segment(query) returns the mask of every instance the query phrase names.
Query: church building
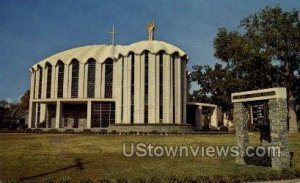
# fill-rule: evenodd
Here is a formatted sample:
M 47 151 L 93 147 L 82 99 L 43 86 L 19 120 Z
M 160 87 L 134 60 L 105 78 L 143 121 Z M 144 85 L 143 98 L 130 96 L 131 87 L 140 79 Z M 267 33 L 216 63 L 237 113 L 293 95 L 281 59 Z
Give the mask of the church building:
M 81 130 L 86 129 L 97 130 L 105 128 L 109 130 L 126 131 L 131 131 L 135 130 L 146 131 L 154 130 L 163 131 L 183 129 L 190 129 L 194 124 L 190 125 L 187 121 L 187 78 L 187 66 L 188 56 L 183 50 L 167 42 L 154 40 L 155 23 L 151 21 L 148 25 L 148 39 L 128 45 L 118 45 L 113 43 L 109 45 L 91 45 L 71 49 L 58 53 L 38 62 L 30 68 L 31 84 L 30 93 L 29 128 L 56 129 L 70 129 Z M 191 106 L 195 105 L 200 108 L 200 104 L 190 103 Z M 197 114 L 192 111 L 192 115 Z M 191 117 L 195 121 L 195 117 Z

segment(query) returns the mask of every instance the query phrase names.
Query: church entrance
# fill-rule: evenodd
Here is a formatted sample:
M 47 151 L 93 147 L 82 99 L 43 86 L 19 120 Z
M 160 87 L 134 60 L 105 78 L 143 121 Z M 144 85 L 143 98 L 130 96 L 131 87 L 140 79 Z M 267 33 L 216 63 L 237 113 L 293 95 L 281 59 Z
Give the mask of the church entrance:
M 91 123 L 92 128 L 107 128 L 110 124 L 114 124 L 115 122 L 115 103 L 113 102 L 92 102 L 92 125 Z

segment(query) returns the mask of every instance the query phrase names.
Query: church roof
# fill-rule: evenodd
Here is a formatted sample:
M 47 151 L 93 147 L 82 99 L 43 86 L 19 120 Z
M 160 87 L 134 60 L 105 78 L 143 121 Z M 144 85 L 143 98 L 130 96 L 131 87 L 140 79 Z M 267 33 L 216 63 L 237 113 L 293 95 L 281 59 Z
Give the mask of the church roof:
M 75 59 L 82 63 L 86 63 L 90 57 L 101 63 L 105 61 L 108 58 L 116 59 L 122 56 L 127 56 L 131 52 L 138 54 L 142 54 L 146 49 L 151 53 L 155 54 L 160 51 L 164 51 L 165 53 L 170 55 L 177 52 L 180 57 L 186 57 L 188 60 L 186 53 L 181 49 L 173 45 L 163 41 L 151 40 L 153 41 L 146 40 L 127 45 L 94 45 L 84 46 L 63 51 L 53 55 L 40 61 L 31 68 L 36 70 L 38 66 L 44 67 L 47 62 L 52 65 L 56 65 L 59 60 L 66 64 L 70 64 L 73 59 Z

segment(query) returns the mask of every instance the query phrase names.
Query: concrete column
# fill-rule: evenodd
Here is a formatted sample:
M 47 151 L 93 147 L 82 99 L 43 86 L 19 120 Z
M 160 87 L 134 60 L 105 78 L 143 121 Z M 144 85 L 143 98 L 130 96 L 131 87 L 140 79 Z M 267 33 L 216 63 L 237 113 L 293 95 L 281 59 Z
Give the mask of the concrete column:
M 163 121 L 160 121 L 159 116 L 159 88 L 160 90 L 159 81 L 159 74 L 160 76 L 159 70 L 160 66 L 159 65 L 159 56 L 158 53 L 155 57 L 155 77 L 156 75 L 155 80 L 155 118 L 154 123 L 159 123 Z
M 198 106 L 195 112 L 195 129 L 198 130 L 202 130 L 203 124 L 203 119 L 202 110 L 202 106 L 200 106 L 202 105 Z
M 44 122 L 45 121 L 46 113 L 46 104 L 42 103 L 39 105 L 41 106 L 40 109 L 40 122 Z
M 183 94 L 182 101 L 182 123 L 185 124 L 186 124 L 186 109 L 187 93 L 187 83 L 186 68 L 186 61 L 184 60 L 182 60 L 182 78 L 183 76 L 182 83 L 183 86 L 182 90 Z
M 211 126 L 216 127 L 218 127 L 218 120 L 217 111 L 217 107 L 214 107 L 213 112 L 211 116 Z
M 68 64 L 64 64 L 64 77 L 63 92 L 64 90 L 63 94 L 63 98 L 67 98 L 68 97 L 68 93 L 69 87 L 68 88 L 69 84 L 69 66 Z
M 91 124 L 92 112 L 92 102 L 89 100 L 87 103 L 87 128 L 91 128 Z
M 101 98 L 105 98 L 105 65 L 103 62 L 101 65 L 101 89 L 100 94 L 101 92 Z
M 71 98 L 71 94 L 72 88 L 71 90 L 72 84 L 72 73 L 73 67 L 72 69 L 72 64 L 68 64 L 68 69 L 69 67 L 68 72 L 68 86 L 67 84 L 68 88 L 67 98 Z
M 171 90 L 171 77 L 170 60 L 170 56 L 165 54 L 163 56 L 163 123 L 170 123 L 171 121 L 170 114 L 171 94 L 170 96 Z
M 85 77 L 84 79 L 85 73 L 84 65 L 83 63 L 79 63 L 79 81 L 78 85 L 79 83 L 78 88 L 78 98 L 83 98 L 84 96 L 84 85 Z
M 35 87 L 34 85 L 35 89 L 35 97 L 33 98 L 38 99 L 39 85 L 39 69 L 37 68 L 35 76 Z
M 174 73 L 173 67 L 173 63 L 174 65 L 173 60 L 171 55 L 169 56 L 170 58 L 170 64 L 169 69 L 170 67 L 170 97 L 169 112 L 169 117 L 170 119 L 169 123 L 173 123 L 172 124 L 175 122 L 173 118 L 173 110 L 174 106 L 173 102 L 175 95 L 174 97 L 174 93 L 173 88 L 175 88 L 175 86 L 173 86 L 173 71 Z
M 84 76 L 83 91 L 83 98 L 87 98 L 87 90 L 88 76 L 88 64 L 86 64 L 88 63 L 84 64 L 84 71 L 85 69 Z
M 55 96 L 56 89 L 55 91 L 55 83 L 57 82 L 56 77 L 56 68 L 54 64 L 52 67 L 51 82 L 51 98 L 55 98 L 56 94 Z
M 42 83 L 42 89 L 41 98 L 44 99 L 46 98 L 47 82 L 47 78 L 48 68 L 47 70 L 45 66 L 44 66 L 43 70 L 43 74 L 42 78 L 43 76 Z
M 182 77 L 179 77 L 182 75 L 181 62 L 180 58 L 178 57 L 176 57 L 175 64 L 175 74 L 176 78 L 175 82 L 176 88 L 175 101 L 176 105 L 175 112 L 175 123 L 177 124 L 181 124 L 182 122 L 182 88 Z
M 240 154 L 241 155 L 236 158 L 236 163 L 241 164 L 246 164 L 244 158 L 246 156 L 245 152 L 246 148 L 249 144 L 248 131 L 248 123 L 250 119 L 250 116 L 249 111 L 245 106 L 243 103 L 234 103 L 234 113 L 233 111 L 234 118 L 234 122 L 236 130 L 236 135 L 237 145 L 239 148 L 239 152 Z
M 32 127 L 33 117 L 33 103 L 32 101 L 34 97 L 35 89 L 35 73 L 36 75 L 35 71 L 32 70 L 30 73 L 30 80 L 31 78 L 30 87 L 30 94 L 29 109 L 28 125 L 28 128 L 31 128 Z
M 58 82 L 58 74 L 59 68 L 57 64 L 55 67 L 55 75 L 54 90 L 54 98 L 57 98 Z
M 100 98 L 101 81 L 101 72 L 102 74 L 101 69 L 101 62 L 100 64 L 97 60 L 95 68 L 96 71 L 95 72 L 95 98 Z
M 141 100 L 140 96 L 141 88 L 141 59 L 140 55 L 135 55 L 135 60 L 134 83 L 134 123 L 136 124 L 141 123 L 140 120 L 140 104 Z
M 286 169 L 290 168 L 290 152 L 288 148 L 288 138 L 287 134 L 288 134 L 287 122 L 288 112 L 287 107 L 287 103 L 286 99 L 272 99 L 268 101 L 269 115 L 270 125 L 271 141 L 270 146 L 275 146 L 280 148 L 280 156 L 273 154 L 271 162 L 272 166 L 272 168 L 277 169 Z
M 39 116 L 38 115 L 38 103 L 36 103 L 35 108 L 35 114 L 34 127 L 37 128 L 38 128 L 38 122 L 39 124 L 38 117 L 41 117 Z
M 145 53 L 143 53 L 140 57 L 140 95 L 139 99 L 140 103 L 139 114 L 140 118 L 139 122 L 142 124 L 146 123 L 145 122 L 145 90 Z M 148 60 L 148 68 L 149 66 L 149 58 Z M 148 98 L 149 96 L 149 91 L 148 93 Z M 148 118 L 148 123 L 149 121 L 149 116 Z M 149 56 L 150 52 L 148 55 Z M 148 77 L 149 79 L 149 74 Z M 149 84 L 148 87 L 149 89 Z M 148 70 L 149 72 L 149 69 Z
M 122 75 L 122 58 L 120 58 L 120 59 L 115 62 L 114 61 L 113 70 L 113 98 L 116 100 L 115 105 L 116 106 L 115 111 L 116 109 L 115 116 L 115 122 L 116 124 L 120 124 L 121 122 L 121 109 L 122 87 L 121 79 Z
M 124 99 L 123 110 L 123 123 L 128 124 L 130 123 L 130 91 L 131 85 L 130 87 L 131 69 L 131 62 L 130 57 L 125 57 L 124 60 L 124 80 L 123 95 Z
M 157 116 L 157 105 L 156 107 L 157 101 L 157 90 L 156 86 L 157 82 L 156 61 L 156 56 L 150 53 L 149 54 L 149 62 L 148 60 L 149 68 L 149 72 L 148 79 L 149 77 L 148 88 L 148 123 L 150 124 L 154 123 L 158 123 Z
M 56 106 L 56 121 L 55 128 L 60 128 L 62 119 L 62 105 L 60 101 L 57 101 Z

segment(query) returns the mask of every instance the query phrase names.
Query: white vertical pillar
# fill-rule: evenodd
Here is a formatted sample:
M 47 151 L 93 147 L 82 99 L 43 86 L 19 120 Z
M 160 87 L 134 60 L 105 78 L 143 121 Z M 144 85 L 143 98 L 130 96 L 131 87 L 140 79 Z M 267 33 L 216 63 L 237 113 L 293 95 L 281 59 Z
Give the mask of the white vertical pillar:
M 131 60 L 128 56 L 124 58 L 124 80 L 123 95 L 124 99 L 123 110 L 123 123 L 128 124 L 130 123 L 130 91 L 131 85 L 130 87 L 131 69 Z
M 182 101 L 182 77 L 181 61 L 179 57 L 176 57 L 175 64 L 176 62 L 175 69 L 175 74 L 176 78 L 175 82 L 176 88 L 175 101 L 176 105 L 175 112 L 175 123 L 177 124 L 181 124 L 182 122 L 182 108 L 183 110 Z
M 122 96 L 121 92 L 122 88 L 121 78 L 122 74 L 122 58 L 120 58 L 120 59 L 115 62 L 114 61 L 113 68 L 113 98 L 114 98 L 116 102 L 115 103 L 116 108 L 115 117 L 115 122 L 116 124 L 120 124 L 121 122 L 121 100 Z
M 195 113 L 195 126 L 196 130 L 202 130 L 203 124 L 203 119 L 202 110 L 202 106 L 200 105 L 198 106 L 197 107 Z
M 101 93 L 101 98 L 105 98 L 105 63 L 102 63 L 101 66 L 101 88 L 100 95 Z
M 187 78 L 186 73 L 187 75 L 186 70 L 186 60 L 182 60 L 182 75 L 183 79 L 182 86 L 183 84 L 182 88 L 183 87 L 182 89 L 183 93 L 183 97 L 182 101 L 183 99 L 182 107 L 183 111 L 182 109 L 182 123 L 185 124 L 186 124 L 186 109 L 187 93 Z
M 168 56 L 170 57 L 170 67 L 169 65 L 170 71 L 170 105 L 169 110 L 170 122 L 168 122 L 173 124 L 175 122 L 173 118 L 173 107 L 174 109 L 173 104 L 174 106 L 173 101 L 173 100 L 175 96 L 174 95 L 173 88 L 174 90 L 173 75 L 174 75 L 173 72 L 174 72 L 173 67 L 174 62 L 173 64 L 173 62 L 172 55 Z
M 72 86 L 72 73 L 73 67 L 72 69 L 72 64 L 68 64 L 68 69 L 69 67 L 68 72 L 68 89 L 67 98 L 71 98 L 71 94 L 72 88 L 71 90 Z
M 36 72 L 35 77 L 36 75 L 35 80 L 35 97 L 33 98 L 38 99 L 39 87 L 39 77 L 40 73 L 39 68 L 38 66 Z
M 35 74 L 36 74 L 34 70 L 31 70 L 30 73 L 30 80 L 31 78 L 30 87 L 30 93 L 29 108 L 28 126 L 28 128 L 31 128 L 32 127 L 33 117 L 33 101 L 35 90 L 34 92 L 35 88 Z
M 101 81 L 101 72 L 102 74 L 101 69 L 101 65 L 97 60 L 95 68 L 96 71 L 95 76 L 95 98 L 100 98 Z
M 87 98 L 87 90 L 88 76 L 88 63 L 84 64 L 84 70 L 85 70 L 84 75 L 84 79 L 83 88 L 84 86 L 83 91 L 83 98 Z
M 149 54 L 149 58 L 148 65 L 149 63 L 148 79 L 149 77 L 148 86 L 148 123 L 150 124 L 154 123 L 158 123 L 158 120 L 156 119 L 157 115 L 156 116 L 157 110 L 157 105 L 156 107 L 157 101 L 157 90 L 156 86 L 157 82 L 156 64 L 156 60 L 155 58 L 156 56 L 150 53 Z
M 38 128 L 38 122 L 39 124 L 38 119 L 38 107 L 39 103 L 34 103 L 36 104 L 35 107 L 35 114 L 34 127 L 37 128 Z
M 61 124 L 62 112 L 62 105 L 60 101 L 57 101 L 56 106 L 56 122 L 55 126 L 56 128 L 60 128 Z
M 157 55 L 159 54 L 155 55 L 155 77 L 156 75 L 155 80 L 155 123 L 159 123 L 163 121 L 160 121 L 159 111 L 160 105 L 160 101 L 159 97 L 160 93 L 159 91 L 160 87 L 159 84 L 160 86 L 159 76 L 160 78 L 160 70 L 159 55 Z
M 211 126 L 216 127 L 218 127 L 217 110 L 217 107 L 214 107 L 213 112 L 211 116 Z
M 42 89 L 41 98 L 44 99 L 46 98 L 47 82 L 47 76 L 48 70 L 45 65 L 43 69 L 42 84 Z
M 42 103 L 40 105 L 40 122 L 44 122 L 45 121 L 46 113 L 46 104 Z
M 64 80 L 63 87 L 63 98 L 67 98 L 68 97 L 68 93 L 69 87 L 68 88 L 69 82 L 69 66 L 68 64 L 64 64 L 64 77 L 63 82 Z
M 87 105 L 87 128 L 91 128 L 91 124 L 92 112 L 92 104 L 91 100 L 88 100 Z
M 55 76 L 54 91 L 54 98 L 57 98 L 58 84 L 58 74 L 59 68 L 57 64 L 55 67 Z
M 170 60 L 170 56 L 165 54 L 163 54 L 163 123 L 170 123 L 170 102 L 171 100 L 170 95 L 171 85 L 170 87 L 171 81 L 171 77 Z
M 145 91 L 145 53 L 140 56 L 140 98 L 139 96 L 140 105 L 139 112 L 140 120 L 139 122 L 143 124 L 145 123 Z M 149 58 L 148 60 L 148 66 L 149 64 Z M 147 118 L 149 119 L 149 117 Z M 147 121 L 149 122 L 149 120 Z M 149 72 L 149 69 L 148 70 Z
M 56 94 L 55 96 L 55 83 L 57 82 L 56 77 L 56 68 L 54 64 L 52 67 L 51 82 L 51 96 L 49 97 L 54 98 L 55 98 Z
M 85 77 L 84 79 L 85 73 L 84 65 L 83 63 L 79 63 L 79 81 L 78 85 L 79 83 L 78 88 L 78 98 L 83 98 L 84 96 L 84 85 Z
M 134 123 L 136 124 L 140 123 L 140 99 L 141 85 L 140 81 L 141 77 L 141 59 L 140 55 L 135 55 L 135 60 L 134 83 Z

